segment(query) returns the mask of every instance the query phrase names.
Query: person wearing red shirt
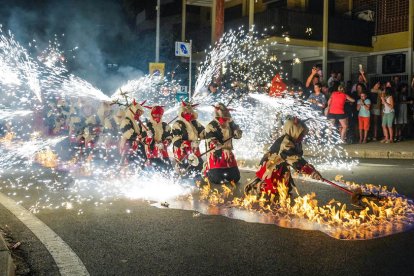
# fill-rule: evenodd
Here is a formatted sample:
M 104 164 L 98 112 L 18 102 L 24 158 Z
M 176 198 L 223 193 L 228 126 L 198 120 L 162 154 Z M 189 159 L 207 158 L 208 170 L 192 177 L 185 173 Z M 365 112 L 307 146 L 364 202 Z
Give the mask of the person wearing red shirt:
M 334 124 L 338 120 L 341 126 L 340 133 L 342 141 L 346 142 L 346 134 L 348 126 L 348 120 L 347 116 L 345 112 L 345 103 L 347 100 L 351 102 L 355 102 L 355 100 L 351 97 L 346 94 L 343 86 L 339 84 L 332 94 L 328 102 L 327 112 L 328 112 L 327 116 L 330 121 Z

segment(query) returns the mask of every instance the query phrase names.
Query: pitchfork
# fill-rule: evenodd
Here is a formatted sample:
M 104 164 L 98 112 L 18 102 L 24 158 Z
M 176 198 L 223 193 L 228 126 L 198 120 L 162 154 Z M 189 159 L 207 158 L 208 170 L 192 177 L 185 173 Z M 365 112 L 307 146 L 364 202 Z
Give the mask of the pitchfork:
M 351 195 L 351 200 L 352 204 L 361 205 L 361 199 L 364 198 L 373 198 L 377 200 L 381 200 L 382 198 L 379 194 L 379 190 L 377 195 L 372 192 L 368 194 L 362 193 L 362 188 L 358 188 L 352 191 L 333 182 L 324 178 L 321 178 L 322 181 L 350 195 Z

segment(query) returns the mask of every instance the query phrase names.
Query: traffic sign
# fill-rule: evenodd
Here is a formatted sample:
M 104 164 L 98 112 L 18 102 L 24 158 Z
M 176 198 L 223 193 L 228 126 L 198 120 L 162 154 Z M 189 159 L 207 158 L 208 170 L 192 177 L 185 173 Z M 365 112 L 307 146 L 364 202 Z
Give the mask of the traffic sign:
M 163 78 L 164 77 L 165 67 L 165 63 L 149 63 L 149 72 L 151 76 L 155 76 Z
M 182 42 L 176 42 L 175 45 L 175 55 L 177 56 L 186 57 L 190 57 L 191 53 L 191 45 L 190 43 Z
M 190 100 L 189 99 L 188 88 L 187 86 L 180 86 L 180 88 L 176 93 L 176 98 L 177 102 L 186 101 Z

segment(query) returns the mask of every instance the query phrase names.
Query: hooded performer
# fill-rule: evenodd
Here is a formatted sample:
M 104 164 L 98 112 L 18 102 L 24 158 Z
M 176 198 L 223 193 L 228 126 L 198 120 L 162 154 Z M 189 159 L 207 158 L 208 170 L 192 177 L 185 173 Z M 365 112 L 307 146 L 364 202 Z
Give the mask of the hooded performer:
M 188 102 L 182 102 L 179 112 L 177 121 L 173 125 L 172 129 L 173 143 L 173 149 L 177 172 L 182 176 L 189 176 L 193 175 L 200 176 L 202 168 L 203 162 L 200 156 L 199 141 L 204 138 L 204 127 L 197 121 L 197 114 L 194 109 L 194 105 Z
M 77 154 L 80 158 L 84 157 L 91 158 L 94 156 L 94 152 L 95 146 L 101 130 L 99 125 L 97 121 L 97 117 L 95 114 L 96 111 L 92 105 L 87 103 L 84 103 L 81 108 L 80 113 L 83 116 L 76 117 L 72 117 L 74 124 L 76 128 L 76 138 L 78 145 L 78 150 Z
M 261 160 L 259 169 L 256 173 L 256 178 L 246 186 L 245 190 L 246 194 L 252 193 L 260 194 L 264 192 L 268 194 L 278 194 L 277 186 L 283 183 L 287 186 L 290 192 L 294 183 L 291 176 L 290 167 L 292 167 L 297 172 L 308 175 L 315 179 L 320 180 L 321 176 L 317 170 L 303 158 L 302 141 L 308 130 L 305 123 L 296 118 L 286 120 L 283 129 L 283 135 L 276 140 Z
M 97 116 L 98 122 L 101 128 L 101 132 L 100 136 L 98 140 L 98 146 L 102 153 L 102 157 L 106 160 L 108 160 L 114 157 L 114 152 L 117 146 L 118 137 L 118 129 L 113 110 L 112 109 L 111 103 L 107 102 L 103 102 L 98 109 Z
M 205 173 L 210 183 L 219 184 L 225 182 L 232 182 L 237 183 L 240 179 L 240 174 L 235 157 L 232 151 L 233 150 L 232 139 L 240 139 L 242 136 L 242 132 L 239 127 L 233 121 L 228 108 L 223 103 L 219 103 L 214 106 L 215 110 L 215 119 L 206 126 L 205 133 L 205 138 L 208 143 L 208 149 L 213 149 L 208 153 L 205 168 Z
M 125 161 L 129 164 L 134 163 L 141 167 L 145 166 L 146 156 L 144 147 L 144 143 L 142 141 L 143 127 L 140 118 L 144 112 L 142 106 L 145 102 L 141 104 L 137 103 L 134 98 L 132 105 L 131 103 L 125 110 L 125 116 L 121 122 L 120 126 L 121 136 L 119 145 L 120 153 L 122 157 L 121 164 Z
M 167 148 L 171 143 L 172 139 L 171 130 L 167 123 L 162 121 L 162 117 L 164 113 L 164 108 L 161 106 L 156 106 L 152 107 L 146 107 L 151 109 L 151 115 L 149 121 L 146 125 L 145 136 L 146 136 L 145 143 L 145 150 L 147 158 L 150 164 L 155 168 L 162 171 L 166 171 L 172 169 L 171 161 L 170 161 L 168 153 Z

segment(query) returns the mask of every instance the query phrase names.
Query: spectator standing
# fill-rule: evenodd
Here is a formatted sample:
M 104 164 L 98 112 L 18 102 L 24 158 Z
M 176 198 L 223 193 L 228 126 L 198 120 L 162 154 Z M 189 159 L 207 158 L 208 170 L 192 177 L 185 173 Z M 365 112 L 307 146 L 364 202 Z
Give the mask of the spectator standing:
M 316 83 L 314 86 L 314 90 L 312 94 L 309 96 L 308 100 L 311 104 L 311 106 L 313 109 L 322 113 L 322 112 L 326 106 L 326 100 L 325 95 L 321 93 L 321 89 L 322 87 L 321 83 Z
M 345 84 L 343 79 L 342 74 L 341 72 L 338 72 L 336 78 L 336 79 L 339 83 L 339 84 L 344 86 L 345 88 Z
M 311 94 L 314 90 L 314 88 L 313 88 L 316 83 L 319 83 L 319 76 L 318 71 L 320 71 L 321 70 L 317 67 L 315 65 L 312 69 L 311 73 L 308 77 L 305 84 L 306 90 L 307 88 L 308 93 L 305 92 L 304 95 L 305 93 L 304 97 L 306 97 Z
M 371 112 L 373 131 L 373 136 L 372 141 L 376 141 L 378 137 L 378 125 L 381 114 L 381 96 L 383 92 L 381 89 L 381 83 L 377 82 L 371 90 L 371 96 L 372 94 L 371 101 Z
M 330 97 L 330 93 L 329 88 L 327 84 L 323 84 L 321 89 L 321 93 L 324 94 L 326 101 L 328 101 Z
M 366 92 L 362 92 L 360 98 L 357 103 L 357 110 L 359 111 L 358 115 L 359 135 L 359 143 L 366 143 L 367 141 L 367 137 L 370 125 L 370 109 L 371 103 L 370 99 L 367 98 L 367 94 Z
M 301 100 L 302 102 L 305 101 L 307 100 L 305 99 L 307 99 L 309 95 L 305 94 L 303 90 L 304 89 L 299 88 L 297 92 L 297 99 Z
M 213 82 L 209 84 L 208 89 L 209 94 L 212 100 L 217 101 L 220 96 L 221 93 L 220 92 L 218 86 L 218 84 L 214 82 Z
M 361 69 L 360 69 L 358 78 L 358 82 L 357 83 L 353 85 L 351 92 L 356 91 L 357 89 L 357 85 L 360 84 L 364 85 L 366 89 L 367 87 L 367 83 L 368 83 L 366 78 L 365 76 L 365 72 Z
M 336 91 L 333 92 L 328 102 L 328 109 L 327 107 L 328 118 L 334 125 L 338 119 L 341 126 L 340 133 L 342 141 L 346 143 L 346 136 L 348 125 L 348 118 L 345 112 L 345 103 L 347 100 L 351 102 L 356 102 L 353 98 L 346 94 L 343 86 L 336 84 L 334 87 Z
M 385 94 L 382 95 L 381 100 L 383 107 L 383 111 L 382 126 L 384 135 L 384 139 L 380 141 L 382 142 L 380 143 L 393 143 L 393 123 L 395 115 L 394 108 L 394 100 L 392 94 L 392 88 L 388 86 L 385 90 Z
M 399 76 L 395 76 L 392 78 L 391 87 L 392 87 L 394 91 L 392 92 L 396 93 L 395 92 L 400 90 L 401 86 L 402 85 L 400 81 L 400 77 Z M 396 100 L 395 97 L 394 100 Z
M 332 71 L 331 74 L 330 78 L 329 78 L 327 83 L 328 85 L 328 87 L 333 87 L 335 81 L 337 81 L 337 76 L 336 72 Z
M 407 84 L 402 84 L 399 91 L 396 95 L 396 100 L 395 105 L 397 110 L 399 111 L 394 114 L 396 115 L 395 122 L 395 141 L 399 142 L 403 140 L 404 139 L 405 129 L 407 125 L 408 121 L 408 104 L 412 103 L 412 101 L 409 101 L 408 94 L 408 88 Z
M 347 115 L 348 121 L 348 141 L 349 143 L 353 143 L 358 135 L 358 113 L 356 103 L 359 98 L 356 90 L 352 90 L 344 92 L 350 97 L 354 99 L 354 102 L 348 101 L 346 101 L 345 106 L 345 114 Z

